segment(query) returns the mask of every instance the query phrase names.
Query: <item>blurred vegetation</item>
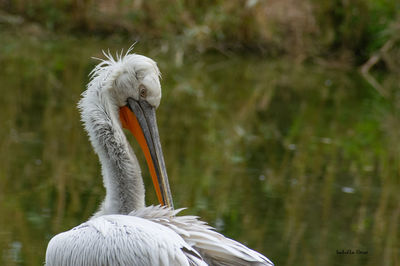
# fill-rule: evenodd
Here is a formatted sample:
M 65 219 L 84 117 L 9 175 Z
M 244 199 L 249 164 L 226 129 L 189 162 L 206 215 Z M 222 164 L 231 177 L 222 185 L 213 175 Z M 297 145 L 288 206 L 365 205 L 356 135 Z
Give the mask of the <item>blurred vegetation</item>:
M 0 106 L 0 265 L 42 265 L 48 240 L 56 233 L 69 229 L 91 217 L 104 196 L 99 163 L 82 128 L 76 104 L 88 80 L 88 74 L 96 62 L 89 57 L 102 57 L 101 49 L 120 50 L 139 40 L 134 51 L 156 59 L 163 75 L 163 100 L 158 113 L 159 128 L 176 207 L 189 206 L 187 213 L 198 215 L 222 232 L 267 255 L 278 265 L 400 265 L 400 125 L 400 29 L 399 0 L 336 0 L 328 1 L 306 0 L 191 1 L 63 0 L 0 0 L 0 66 Z M 336 249 L 369 250 L 369 256 L 337 256 Z M 146 201 L 152 205 L 156 200 L 146 170 L 142 167 L 147 189 Z
M 200 0 L 195 1 L 179 0 L 175 1 L 161 0 L 148 1 L 138 0 L 21 0 L 1 0 L 0 5 L 4 15 L 18 15 L 20 23 L 32 23 L 51 32 L 106 36 L 118 34 L 136 40 L 156 40 L 165 42 L 169 41 L 187 51 L 189 47 L 202 51 L 216 49 L 225 52 L 233 50 L 254 52 L 272 56 L 289 55 L 300 61 L 316 58 L 325 58 L 347 64 L 362 64 L 389 40 L 398 41 L 400 34 L 400 2 L 396 0 L 334 0 L 330 1 L 308 0 L 264 0 L 218 1 Z
M 379 77 L 380 84 L 389 97 L 385 98 L 365 81 L 357 69 L 339 70 L 308 64 L 294 64 L 288 59 L 262 60 L 257 56 L 228 56 L 221 54 L 189 54 L 183 62 L 171 60 L 175 55 L 159 46 L 136 45 L 135 52 L 148 55 L 157 61 L 163 76 L 163 100 L 157 115 L 164 153 L 176 207 L 189 207 L 185 213 L 198 215 L 221 232 L 263 253 L 279 265 L 400 265 L 400 193 L 400 108 L 399 75 L 387 74 Z M 102 57 L 101 49 L 108 46 L 112 52 L 128 46 L 124 40 L 111 39 L 60 37 L 51 39 L 17 38 L 13 32 L 1 35 L 3 48 L 0 52 L 1 123 L 0 136 L 0 265 L 42 265 L 47 244 L 53 235 L 71 228 L 87 220 L 98 207 L 105 194 L 98 160 L 81 125 L 76 104 L 88 80 L 88 74 L 96 62 L 89 57 Z M 146 185 L 146 200 L 149 205 L 157 202 L 142 156 L 138 151 Z M 369 251 L 368 255 L 338 256 L 336 249 Z M 134 150 L 138 150 L 136 143 L 131 140 Z

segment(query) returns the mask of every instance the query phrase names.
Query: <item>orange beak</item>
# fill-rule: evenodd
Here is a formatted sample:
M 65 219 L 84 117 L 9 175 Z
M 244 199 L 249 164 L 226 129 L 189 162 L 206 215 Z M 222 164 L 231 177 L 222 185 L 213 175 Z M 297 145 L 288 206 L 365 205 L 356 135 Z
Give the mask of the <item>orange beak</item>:
M 120 119 L 122 126 L 130 131 L 138 142 L 144 154 L 158 199 L 161 205 L 167 206 L 173 208 L 173 204 L 163 157 L 155 117 L 155 108 L 151 106 L 145 101 L 137 101 L 129 98 L 128 105 L 120 108 Z

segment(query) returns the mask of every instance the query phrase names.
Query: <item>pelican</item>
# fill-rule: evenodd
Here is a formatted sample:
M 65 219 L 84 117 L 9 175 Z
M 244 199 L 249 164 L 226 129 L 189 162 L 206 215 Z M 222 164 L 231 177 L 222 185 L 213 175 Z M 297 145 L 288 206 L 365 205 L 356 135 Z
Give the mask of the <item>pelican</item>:
M 106 57 L 90 72 L 91 79 L 78 105 L 84 125 L 94 149 L 101 163 L 103 181 L 106 191 L 106 196 L 99 209 L 89 220 L 68 231 L 58 234 L 51 239 L 46 250 L 46 265 L 190 265 L 274 265 L 271 261 L 261 254 L 235 241 L 225 237 L 194 216 L 177 216 L 181 209 L 174 209 L 156 121 L 156 108 L 160 105 L 161 96 L 160 73 L 156 63 L 150 58 L 132 53 L 130 48 L 125 54 L 117 54 L 115 60 L 111 54 L 104 53 Z M 135 137 L 144 153 L 160 206 L 145 206 L 145 191 L 139 163 L 122 129 L 128 129 Z

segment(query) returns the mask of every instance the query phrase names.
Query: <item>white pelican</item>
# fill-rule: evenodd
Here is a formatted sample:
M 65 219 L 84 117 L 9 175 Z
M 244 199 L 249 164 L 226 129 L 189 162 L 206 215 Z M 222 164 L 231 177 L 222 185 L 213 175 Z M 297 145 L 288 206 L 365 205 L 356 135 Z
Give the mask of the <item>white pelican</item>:
M 96 214 L 86 222 L 70 230 L 54 236 L 49 242 L 46 253 L 46 265 L 213 265 L 274 265 L 269 259 L 253 250 L 214 231 L 210 226 L 193 216 L 175 216 L 181 210 L 174 210 L 156 123 L 155 111 L 161 100 L 160 72 L 155 62 L 148 57 L 132 54 L 128 51 L 124 56 L 118 54 L 115 60 L 110 54 L 106 55 L 107 59 L 98 64 L 91 73 L 91 80 L 79 103 L 82 119 L 91 142 L 101 162 L 103 180 L 107 195 Z M 123 132 L 123 128 L 129 129 L 138 141 L 145 155 L 158 199 L 163 206 L 145 206 L 145 193 L 140 168 L 136 157 Z

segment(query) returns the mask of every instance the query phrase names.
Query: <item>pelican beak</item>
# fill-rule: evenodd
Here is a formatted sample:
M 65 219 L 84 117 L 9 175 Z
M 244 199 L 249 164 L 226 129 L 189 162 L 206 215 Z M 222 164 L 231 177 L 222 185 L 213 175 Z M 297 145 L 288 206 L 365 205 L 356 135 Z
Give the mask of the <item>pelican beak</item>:
M 141 147 L 146 159 L 158 199 L 161 205 L 167 206 L 173 208 L 173 203 L 170 189 L 162 150 L 156 120 L 155 108 L 145 101 L 141 100 L 138 101 L 128 97 L 128 104 L 120 109 L 120 119 L 123 127 L 131 131 Z

